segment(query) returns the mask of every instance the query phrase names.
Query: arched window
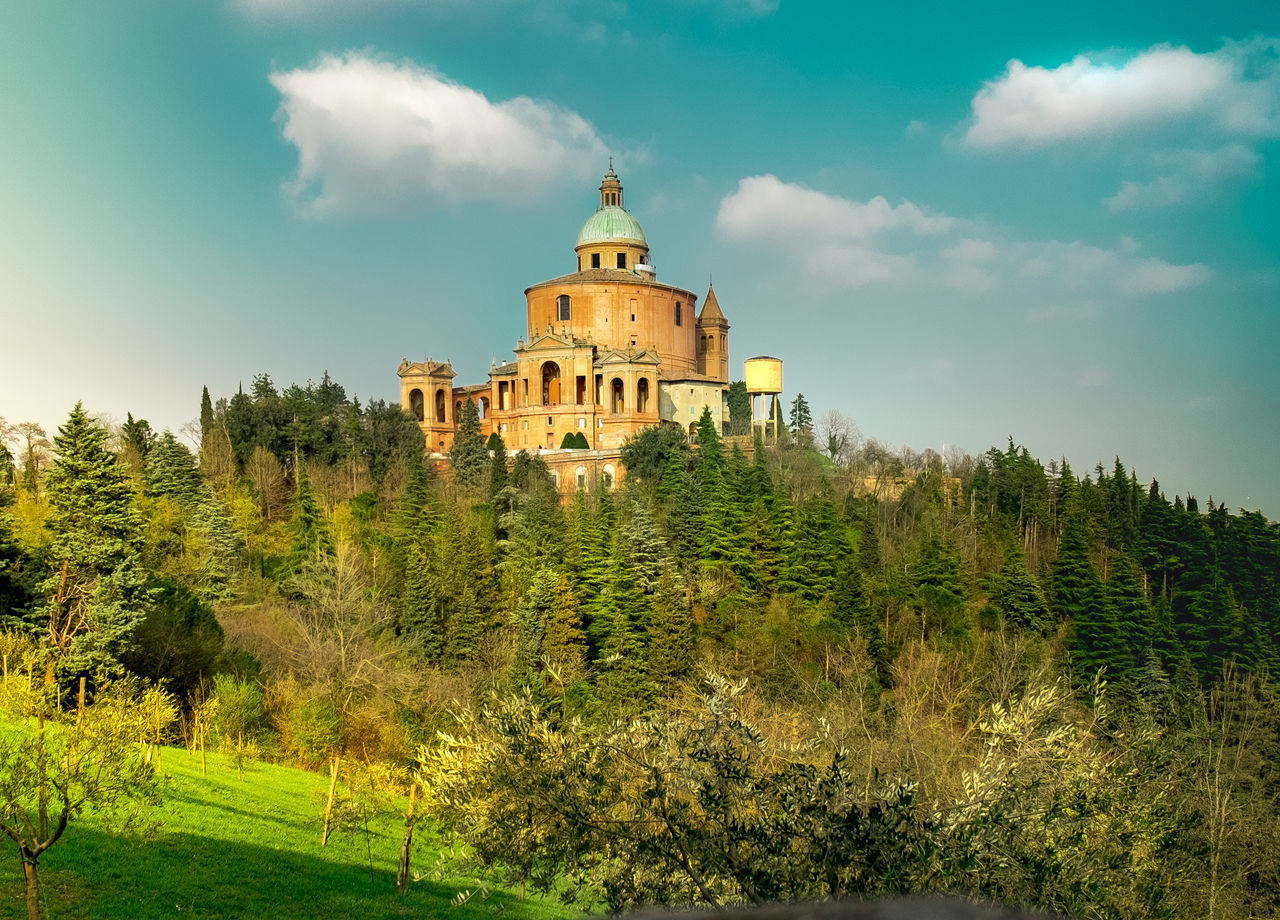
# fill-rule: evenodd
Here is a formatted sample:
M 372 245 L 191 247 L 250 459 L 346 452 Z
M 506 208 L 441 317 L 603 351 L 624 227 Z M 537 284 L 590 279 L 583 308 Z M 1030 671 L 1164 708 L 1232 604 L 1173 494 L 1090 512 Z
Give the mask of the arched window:
M 486 396 L 481 396 L 477 402 L 479 418 L 483 420 L 487 418 L 490 402 L 489 398 Z
M 690 437 L 695 437 L 697 433 L 698 423 L 696 422 L 690 422 L 689 427 L 689 433 Z
M 707 346 L 707 335 L 701 335 L 699 342 L 699 351 L 705 353 Z
M 682 326 L 682 303 L 679 301 L 675 301 L 675 311 L 674 315 L 675 319 L 675 326 Z
M 601 485 L 605 489 L 612 489 L 614 484 L 615 475 L 615 471 L 612 464 L 606 464 L 602 471 Z
M 566 294 L 562 294 L 557 297 L 557 321 L 569 321 L 571 318 L 571 310 L 570 297 Z
M 587 482 L 587 472 L 585 466 L 578 466 L 575 474 L 576 488 L 578 489 L 585 489 Z
M 435 401 L 435 421 L 443 424 L 446 420 L 446 400 L 444 388 L 440 388 L 436 390 Z
M 415 419 L 420 422 L 424 421 L 424 398 L 420 389 L 415 388 L 411 390 L 409 395 L 410 409 Z
M 549 361 L 542 364 L 542 405 L 557 405 L 560 401 L 560 370 L 557 363 Z
M 649 382 L 647 378 L 640 378 L 637 385 L 637 392 L 636 411 L 643 414 L 648 411 L 649 394 Z
M 623 412 L 625 408 L 624 389 L 623 381 L 619 378 L 614 378 L 611 385 L 611 413 L 618 414 Z

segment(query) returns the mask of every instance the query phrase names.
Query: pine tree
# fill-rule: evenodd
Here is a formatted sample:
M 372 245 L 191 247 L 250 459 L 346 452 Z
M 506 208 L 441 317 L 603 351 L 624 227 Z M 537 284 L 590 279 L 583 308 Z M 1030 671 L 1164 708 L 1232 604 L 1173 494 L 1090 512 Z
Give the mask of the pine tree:
M 727 407 L 729 412 L 730 428 L 730 434 L 736 436 L 743 436 L 750 433 L 752 420 L 751 415 L 751 400 L 744 381 L 740 380 L 731 383 L 727 394 Z
M 56 458 L 45 479 L 50 512 L 47 525 L 52 535 L 50 551 L 53 573 L 44 583 L 49 640 L 65 672 L 76 674 L 119 670 L 118 660 L 145 614 L 148 597 L 138 555 L 142 544 L 141 518 L 134 501 L 130 476 L 115 454 L 106 448 L 107 432 L 77 404 L 55 438 Z
M 879 681 L 886 686 L 890 683 L 892 661 L 877 618 L 872 610 L 861 570 L 854 556 L 850 555 L 844 558 L 833 584 L 829 604 L 831 620 L 842 633 L 848 635 L 859 634 L 867 644 L 867 651 L 875 665 Z
M 938 632 L 957 639 L 967 633 L 968 626 L 965 616 L 965 589 L 961 565 L 954 548 L 949 542 L 931 534 L 922 544 L 912 567 L 913 592 L 922 620 L 922 629 L 929 632 Z
M 31 595 L 24 572 L 24 556 L 13 536 L 12 517 L 8 509 L 14 499 L 10 483 L 2 483 L 0 487 L 0 628 L 13 629 L 25 629 L 30 611 Z

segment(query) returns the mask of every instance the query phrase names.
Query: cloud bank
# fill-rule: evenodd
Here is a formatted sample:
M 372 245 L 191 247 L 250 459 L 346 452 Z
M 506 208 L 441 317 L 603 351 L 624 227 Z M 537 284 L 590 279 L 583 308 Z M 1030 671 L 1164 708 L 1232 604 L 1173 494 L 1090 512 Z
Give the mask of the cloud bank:
M 974 148 L 1035 147 L 1073 140 L 1118 135 L 1128 131 L 1195 122 L 1231 135 L 1274 136 L 1280 126 L 1280 66 L 1277 62 L 1280 39 L 1258 38 L 1243 42 L 1229 42 L 1216 52 L 1198 54 L 1184 47 L 1156 46 L 1139 53 L 1120 65 L 1096 61 L 1084 54 L 1052 70 L 1011 59 L 1002 75 L 988 82 L 972 99 L 972 120 L 965 134 L 966 143 Z
M 591 125 L 574 112 L 523 96 L 495 103 L 477 91 L 409 62 L 389 62 L 365 53 L 325 56 L 310 67 L 270 73 L 269 80 L 282 96 L 277 116 L 283 137 L 298 149 L 298 171 L 285 190 L 306 213 L 318 216 L 398 210 L 473 199 L 534 199 L 555 183 L 583 179 L 597 169 L 608 150 Z

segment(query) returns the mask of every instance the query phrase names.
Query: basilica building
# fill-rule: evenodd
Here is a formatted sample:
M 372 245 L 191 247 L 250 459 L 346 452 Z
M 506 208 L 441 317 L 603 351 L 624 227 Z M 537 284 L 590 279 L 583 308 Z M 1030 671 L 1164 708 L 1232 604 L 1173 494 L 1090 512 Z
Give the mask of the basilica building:
M 728 323 L 711 287 L 699 312 L 695 293 L 657 281 L 646 236 L 638 220 L 624 207 L 623 186 L 611 165 L 599 188 L 599 207 L 583 224 L 574 247 L 575 271 L 526 288 L 527 333 L 516 342 L 513 360 L 491 366 L 488 382 L 457 386 L 449 362 L 402 360 L 399 369 L 402 406 L 419 421 L 429 453 L 448 453 L 463 405 L 469 397 L 477 403 L 485 435 L 497 432 L 510 452 L 540 450 L 564 489 L 591 485 L 598 476 L 612 482 L 621 443 L 641 428 L 666 423 L 693 429 L 705 405 L 722 428 L 729 420 L 725 403 L 729 381 Z M 562 448 L 567 436 L 582 434 L 587 449 Z

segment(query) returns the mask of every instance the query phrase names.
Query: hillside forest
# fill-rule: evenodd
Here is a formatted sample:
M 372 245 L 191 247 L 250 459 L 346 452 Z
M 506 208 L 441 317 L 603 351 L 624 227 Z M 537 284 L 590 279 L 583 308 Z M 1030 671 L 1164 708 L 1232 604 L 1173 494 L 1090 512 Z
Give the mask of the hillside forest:
M 34 423 L 0 424 L 0 605 L 5 676 L 25 672 L 28 695 L 0 700 L 32 733 L 0 732 L 0 822 L 31 886 L 40 855 L 18 819 L 36 806 L 47 838 L 51 771 L 89 755 L 48 759 L 46 737 L 117 763 L 62 813 L 73 836 L 82 810 L 111 812 L 145 782 L 153 744 L 186 744 L 323 772 L 334 788 L 379 785 L 411 797 L 400 884 L 411 884 L 412 824 L 430 827 L 435 855 L 480 884 L 542 894 L 581 911 L 624 911 L 647 905 L 714 906 L 938 891 L 1086 917 L 1246 918 L 1280 914 L 1280 527 L 1259 513 L 1165 492 L 1120 461 L 1079 471 L 1062 458 L 1041 462 L 1012 439 L 977 456 L 886 448 L 834 411 L 815 425 L 803 395 L 794 398 L 777 440 L 750 436 L 736 383 L 727 433 L 705 412 L 693 438 L 677 426 L 645 429 L 624 445 L 625 479 L 562 498 L 543 459 L 483 437 L 474 404 L 466 405 L 448 464 L 425 458 L 419 428 L 398 406 L 352 398 L 331 378 L 281 389 L 264 373 L 247 389 L 215 401 L 205 389 L 190 430 L 157 432 L 142 418 L 107 424 L 78 404 L 52 437 Z M 134 745 L 104 715 L 141 706 Z

